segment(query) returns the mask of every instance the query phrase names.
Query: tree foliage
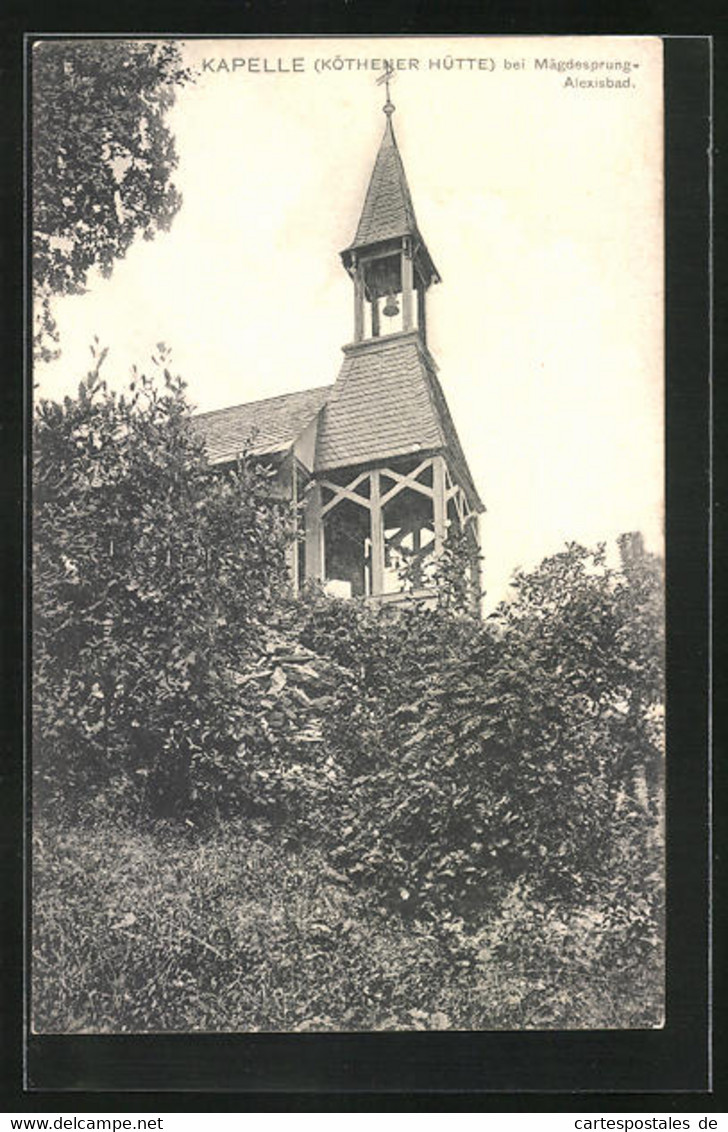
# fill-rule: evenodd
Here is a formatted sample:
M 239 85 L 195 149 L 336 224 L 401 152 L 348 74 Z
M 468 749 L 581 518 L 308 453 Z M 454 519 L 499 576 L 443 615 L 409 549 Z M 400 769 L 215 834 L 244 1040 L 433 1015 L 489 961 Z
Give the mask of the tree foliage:
M 182 383 L 165 369 L 152 378 L 139 374 L 126 393 L 110 392 L 96 367 L 80 385 L 77 398 L 39 403 L 34 426 L 34 665 L 36 756 L 39 790 L 73 809 L 100 791 L 107 806 L 112 806 L 114 790 L 137 804 L 183 812 L 191 803 L 200 766 L 233 751 L 248 708 L 238 685 L 239 674 L 264 647 L 263 636 L 287 582 L 286 550 L 291 534 L 289 506 L 269 498 L 269 471 L 245 461 L 223 476 L 210 470 L 191 423 Z
M 417 767 L 418 792 L 402 826 L 406 829 L 414 809 L 420 814 L 418 837 L 429 844 L 448 844 L 453 851 L 447 864 L 463 894 L 481 900 L 522 875 L 535 882 L 539 891 L 587 898 L 602 889 L 618 855 L 625 853 L 632 827 L 646 834 L 657 822 L 662 753 L 659 714 L 662 702 L 660 579 L 658 563 L 643 555 L 615 570 L 606 566 L 603 547 L 594 552 L 572 544 L 531 573 L 516 577 L 514 599 L 501 607 L 472 646 L 434 682 L 422 707 L 423 726 L 412 741 L 406 759 Z M 423 854 L 425 884 L 436 879 L 438 849 Z
M 96 266 L 106 276 L 139 235 L 151 240 L 158 230 L 167 230 L 182 200 L 170 177 L 178 164 L 174 140 L 165 121 L 178 87 L 189 79 L 176 44 L 133 41 L 83 40 L 40 41 L 34 45 L 32 73 L 32 185 L 33 275 L 35 290 L 36 342 L 41 357 L 52 357 L 56 331 L 50 310 L 50 297 L 82 292 L 90 268 Z
M 435 915 L 445 907 L 474 910 L 499 902 L 516 882 L 525 884 L 533 901 L 546 897 L 582 901 L 604 898 L 610 885 L 622 886 L 619 905 L 636 907 L 647 875 L 659 873 L 662 778 L 662 579 L 659 561 L 641 551 L 639 540 L 624 536 L 619 566 L 607 566 L 604 546 L 592 551 L 573 543 L 532 572 L 516 576 L 513 597 L 482 625 L 447 606 L 431 610 L 415 607 L 395 613 L 345 602 L 329 602 L 311 611 L 301 633 L 308 646 L 343 665 L 350 679 L 340 684 L 325 734 L 341 774 L 341 794 L 328 822 L 336 864 L 361 881 L 376 886 L 402 909 Z

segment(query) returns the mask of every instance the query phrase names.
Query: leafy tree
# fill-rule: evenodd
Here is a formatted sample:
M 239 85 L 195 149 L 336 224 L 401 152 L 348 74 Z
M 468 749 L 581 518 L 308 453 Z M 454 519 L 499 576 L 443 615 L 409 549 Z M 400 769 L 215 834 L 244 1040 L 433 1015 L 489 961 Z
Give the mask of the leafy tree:
M 472 571 L 472 552 L 463 532 L 452 530 L 441 553 L 433 563 L 426 582 L 434 597 L 427 606 L 406 597 L 401 606 L 383 606 L 352 600 L 337 601 L 324 597 L 314 589 L 299 610 L 299 631 L 301 642 L 346 668 L 350 679 L 338 687 L 339 706 L 329 722 L 329 736 L 341 752 L 347 751 L 347 764 L 355 769 L 377 763 L 390 764 L 392 751 L 399 751 L 417 721 L 422 699 L 434 678 L 467 649 L 478 632 L 480 593 L 474 590 Z M 404 550 L 405 563 L 400 575 L 404 596 L 422 587 L 419 564 L 408 560 Z
M 97 266 L 106 277 L 139 235 L 151 240 L 158 230 L 167 230 L 182 201 L 170 178 L 178 163 L 173 138 L 165 121 L 178 87 L 189 79 L 176 44 L 101 39 L 40 41 L 34 45 L 32 72 L 32 184 L 33 276 L 35 291 L 35 341 L 40 358 L 52 358 L 57 335 L 49 304 L 52 296 L 82 293 L 90 267 Z
M 139 810 L 185 812 L 202 781 L 216 780 L 216 766 L 229 763 L 261 700 L 242 693 L 240 676 L 265 648 L 267 632 L 287 586 L 286 551 L 291 534 L 289 505 L 270 499 L 268 470 L 246 461 L 224 476 L 209 468 L 191 422 L 182 382 L 170 374 L 161 358 L 159 377 L 137 376 L 126 393 L 111 392 L 100 377 L 98 364 L 81 384 L 76 398 L 39 403 L 34 426 L 34 626 L 35 762 L 39 795 L 71 810 L 102 794 L 102 808 L 112 806 L 114 791 L 128 812 L 129 798 Z
M 479 617 L 484 591 L 480 588 L 479 569 L 477 574 L 473 574 L 473 567 L 480 564 L 483 556 L 472 548 L 466 530 L 453 523 L 439 556 L 430 562 L 428 568 L 427 587 L 435 591 L 437 607 L 460 616 Z M 399 573 L 403 591 L 409 594 L 423 586 L 422 566 L 415 553 L 403 547 L 401 551 L 403 558 L 403 567 Z
M 516 575 L 516 600 L 501 606 L 493 619 L 500 640 L 487 682 L 489 695 L 497 699 L 488 712 L 488 735 L 484 747 L 512 797 L 521 797 L 520 812 L 501 851 L 544 882 L 542 887 L 586 896 L 604 891 L 605 879 L 635 865 L 633 875 L 641 884 L 659 826 L 663 767 L 662 730 L 664 699 L 663 578 L 660 560 L 645 553 L 639 535 L 623 535 L 619 540 L 620 566 L 609 567 L 603 545 L 592 551 L 573 543 L 529 574 Z M 477 654 L 470 663 L 469 678 L 483 677 Z
M 642 909 L 635 932 L 655 925 L 659 886 L 647 879 L 659 875 L 662 744 L 661 570 L 658 561 L 642 552 L 637 539 L 623 538 L 620 568 L 607 567 L 603 546 L 594 551 L 572 544 L 531 573 L 516 576 L 514 597 L 481 627 L 445 611 L 413 611 L 390 621 L 388 644 L 378 645 L 380 681 L 387 689 L 370 700 L 382 757 L 360 762 L 355 787 L 341 803 L 349 831 L 337 850 L 340 866 L 383 890 L 404 907 L 421 911 L 482 909 L 499 902 L 517 881 L 536 898 L 601 904 Z M 335 634 L 336 647 L 369 664 L 371 629 L 363 635 Z M 344 760 L 357 745 L 352 734 L 340 754 Z M 342 728 L 354 714 L 340 710 Z

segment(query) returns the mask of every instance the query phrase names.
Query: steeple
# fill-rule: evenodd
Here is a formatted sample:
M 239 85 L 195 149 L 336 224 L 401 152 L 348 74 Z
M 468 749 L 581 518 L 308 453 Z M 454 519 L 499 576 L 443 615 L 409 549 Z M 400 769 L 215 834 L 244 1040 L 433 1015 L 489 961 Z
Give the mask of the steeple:
M 344 358 L 335 384 L 207 414 L 198 422 L 214 462 L 231 463 L 256 430 L 255 453 L 271 461 L 277 472 L 271 490 L 290 499 L 296 516 L 302 511 L 303 538 L 292 541 L 290 566 L 295 586 L 307 579 L 322 582 L 332 595 L 364 597 L 375 602 L 419 601 L 437 603 L 437 561 L 452 530 L 465 537 L 474 612 L 479 588 L 478 515 L 484 510 L 462 449 L 426 342 L 425 303 L 427 289 L 440 279 L 419 230 L 405 172 L 393 131 L 388 69 L 379 81 L 387 84 L 386 123 L 353 241 L 340 255 L 354 285 L 354 341 L 343 346 Z
M 385 129 L 373 169 L 353 242 L 341 254 L 342 261 L 354 283 L 354 339 L 358 342 L 382 335 L 381 315 L 394 321 L 387 323 L 385 333 L 418 330 L 424 345 L 426 341 L 426 319 L 425 298 L 427 289 L 440 278 L 418 228 L 412 199 L 392 123 L 395 108 L 389 98 L 389 73 L 387 73 L 387 99 L 383 108 L 386 118 Z M 380 311 L 380 299 L 386 301 Z M 418 300 L 414 311 L 414 295 Z M 401 294 L 401 308 L 397 299 Z
M 385 130 L 373 169 L 354 240 L 349 250 L 366 247 L 383 240 L 415 234 L 417 230 L 416 218 L 403 163 L 397 145 L 390 115 L 387 115 Z

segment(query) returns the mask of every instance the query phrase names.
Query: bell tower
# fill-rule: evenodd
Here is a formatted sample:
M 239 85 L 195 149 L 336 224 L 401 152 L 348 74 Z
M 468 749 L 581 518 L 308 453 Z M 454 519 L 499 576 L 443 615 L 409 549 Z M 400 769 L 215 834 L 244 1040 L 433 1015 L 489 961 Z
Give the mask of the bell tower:
M 354 343 L 393 332 L 417 330 L 424 346 L 427 342 L 426 323 L 426 296 L 429 286 L 441 280 L 419 231 L 404 168 L 393 131 L 392 118 L 395 108 L 390 99 L 387 79 L 387 99 L 383 109 L 386 117 L 385 130 L 374 166 L 354 240 L 341 254 L 342 261 L 354 284 Z
M 420 231 L 392 123 L 394 109 L 389 93 L 390 71 L 382 79 L 386 82 L 385 127 L 352 243 L 339 254 L 353 285 L 353 339 L 343 347 L 344 359 L 338 378 L 318 416 L 314 467 L 305 509 L 305 577 L 320 580 L 333 595 L 365 597 L 375 601 L 436 600 L 435 568 L 448 537 L 459 531 L 466 549 L 472 594 L 479 592 L 479 549 L 478 516 L 484 509 L 474 484 L 427 345 L 427 291 L 441 279 Z

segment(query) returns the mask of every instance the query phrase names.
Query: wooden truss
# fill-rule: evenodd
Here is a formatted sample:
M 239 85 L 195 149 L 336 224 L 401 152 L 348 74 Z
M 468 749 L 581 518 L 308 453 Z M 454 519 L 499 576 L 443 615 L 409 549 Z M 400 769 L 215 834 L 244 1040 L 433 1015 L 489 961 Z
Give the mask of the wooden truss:
M 344 500 L 369 512 L 369 593 L 373 598 L 384 594 L 385 552 L 387 547 L 397 547 L 408 534 L 412 533 L 414 545 L 411 557 L 413 561 L 420 561 L 430 554 L 437 556 L 442 552 L 450 520 L 455 519 L 462 530 L 466 531 L 474 554 L 478 552 L 478 541 L 476 516 L 461 485 L 454 479 L 443 455 L 437 454 L 423 459 L 409 472 L 387 466 L 359 472 L 347 482 L 340 483 L 328 478 L 320 478 L 310 487 L 306 515 L 306 575 L 323 580 L 325 575 L 325 537 L 326 519 Z M 431 500 L 431 522 L 427 522 L 434 535 L 433 540 L 424 546 L 420 544 L 419 529 L 405 523 L 389 540 L 385 534 L 385 507 L 404 491 L 411 491 Z

